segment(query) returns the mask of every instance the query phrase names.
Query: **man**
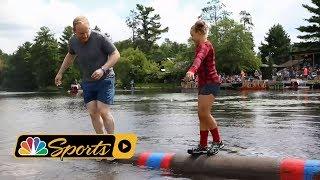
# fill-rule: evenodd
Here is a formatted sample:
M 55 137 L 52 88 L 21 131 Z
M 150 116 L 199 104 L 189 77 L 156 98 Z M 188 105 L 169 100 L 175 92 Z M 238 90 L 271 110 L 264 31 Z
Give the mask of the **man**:
M 95 31 L 91 31 L 89 27 L 89 23 L 86 17 L 82 16 L 77 16 L 73 22 L 73 28 L 74 34 L 70 39 L 68 52 L 55 78 L 55 83 L 57 86 L 61 85 L 62 76 L 64 72 L 73 62 L 76 56 L 82 75 L 82 81 L 81 85 L 83 92 L 84 101 L 91 118 L 93 126 L 97 134 L 102 134 L 106 133 L 110 134 L 114 134 L 114 120 L 109 105 L 113 104 L 113 100 L 115 92 L 115 75 L 112 67 L 113 67 L 121 56 L 116 48 L 105 35 Z

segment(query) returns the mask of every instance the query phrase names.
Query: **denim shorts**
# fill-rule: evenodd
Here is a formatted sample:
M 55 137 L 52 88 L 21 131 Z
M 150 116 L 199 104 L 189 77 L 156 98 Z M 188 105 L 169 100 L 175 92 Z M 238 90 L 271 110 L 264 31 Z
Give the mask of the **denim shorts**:
M 209 95 L 211 94 L 216 97 L 218 94 L 220 90 L 220 85 L 216 84 L 207 84 L 202 87 L 198 89 L 198 95 Z
M 83 91 L 83 95 L 85 104 L 89 103 L 90 101 L 97 100 L 103 103 L 110 105 L 114 103 L 115 89 L 115 78 L 113 77 L 109 77 L 101 80 L 90 82 L 82 82 L 81 85 Z

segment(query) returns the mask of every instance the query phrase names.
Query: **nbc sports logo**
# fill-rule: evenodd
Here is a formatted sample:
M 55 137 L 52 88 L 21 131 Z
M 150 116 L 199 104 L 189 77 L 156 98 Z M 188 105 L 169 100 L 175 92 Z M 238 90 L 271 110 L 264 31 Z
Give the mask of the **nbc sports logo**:
M 137 142 L 137 136 L 134 134 L 98 135 L 46 135 L 42 134 L 32 135 L 20 135 L 17 140 L 16 147 L 14 153 L 15 157 L 30 158 L 60 158 L 62 161 L 64 157 L 69 158 L 98 158 L 96 157 L 104 158 L 113 157 L 121 159 L 129 159 L 134 155 L 136 142 Z
M 48 154 L 48 149 L 46 148 L 46 144 L 43 140 L 42 142 L 39 137 L 33 137 L 35 138 L 29 137 L 26 140 L 21 142 L 20 145 L 20 149 L 19 147 L 18 153 L 22 156 L 44 156 Z

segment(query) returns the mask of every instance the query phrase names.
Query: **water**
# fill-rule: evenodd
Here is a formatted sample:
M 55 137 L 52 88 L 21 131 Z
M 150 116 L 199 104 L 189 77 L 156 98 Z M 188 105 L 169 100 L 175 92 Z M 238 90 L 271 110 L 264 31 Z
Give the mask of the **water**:
M 93 133 L 93 128 L 81 97 L 70 97 L 65 95 L 30 93 L 12 93 L 0 92 L 0 179 L 124 179 L 128 178 L 133 179 L 201 179 L 206 178 L 187 175 L 165 174 L 159 171 L 138 168 L 130 165 L 114 164 L 92 160 L 74 160 L 66 159 L 62 162 L 57 159 L 39 159 L 33 160 L 23 159 L 14 159 L 13 154 L 17 137 L 22 134 L 35 134 L 43 132 L 49 134 L 74 134 Z M 222 91 L 220 96 L 215 101 L 213 114 L 220 126 L 221 135 L 227 147 L 238 149 L 236 155 L 246 156 L 295 157 L 306 159 L 320 159 L 320 91 L 306 91 L 254 92 Z M 137 134 L 138 138 L 137 152 L 149 151 L 156 152 L 163 152 L 186 153 L 186 149 L 198 143 L 197 95 L 193 93 L 162 93 L 117 94 L 115 104 L 112 108 L 114 117 L 116 121 L 116 133 L 125 133 L 133 132 Z

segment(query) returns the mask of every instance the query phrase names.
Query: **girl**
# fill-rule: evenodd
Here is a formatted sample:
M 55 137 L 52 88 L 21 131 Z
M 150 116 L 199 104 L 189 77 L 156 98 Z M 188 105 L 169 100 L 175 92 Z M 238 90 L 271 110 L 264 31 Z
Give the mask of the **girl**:
M 200 142 L 198 146 L 188 150 L 188 154 L 199 154 L 206 153 L 209 155 L 214 155 L 218 153 L 220 149 L 224 146 L 221 140 L 218 129 L 217 124 L 215 120 L 211 114 L 211 109 L 215 99 L 219 91 L 220 87 L 220 77 L 216 69 L 215 63 L 215 52 L 212 44 L 207 39 L 208 27 L 204 21 L 199 20 L 192 26 L 190 32 L 192 39 L 196 45 L 194 62 L 186 74 L 186 79 L 189 80 L 194 79 L 194 74 L 197 73 L 198 75 L 198 115 L 200 123 Z M 210 147 L 208 147 L 208 136 L 209 130 L 212 135 L 213 141 Z

